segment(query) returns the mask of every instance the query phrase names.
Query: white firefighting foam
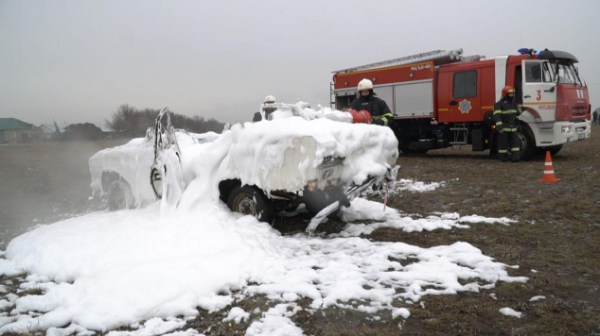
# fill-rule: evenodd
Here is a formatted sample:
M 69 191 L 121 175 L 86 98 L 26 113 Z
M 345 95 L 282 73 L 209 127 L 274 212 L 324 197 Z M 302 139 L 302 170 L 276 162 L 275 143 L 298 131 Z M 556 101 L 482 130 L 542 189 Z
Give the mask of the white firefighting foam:
M 369 174 L 378 174 L 386 169 L 389 156 L 396 153 L 395 140 L 389 130 L 378 132 L 368 125 L 357 126 L 351 131 L 341 124 L 326 120 L 306 121 L 298 117 L 284 120 L 238 126 L 220 136 L 213 142 L 185 147 L 183 160 L 191 160 L 183 171 L 188 182 L 178 208 L 161 213 L 161 203 L 153 203 L 148 208 L 107 213 L 94 213 L 39 227 L 14 239 L 7 248 L 4 259 L 0 259 L 0 275 L 30 274 L 26 287 L 43 289 L 43 295 L 6 296 L 6 304 L 13 315 L 0 317 L 0 334 L 27 332 L 71 325 L 70 329 L 50 329 L 52 333 L 79 332 L 83 329 L 105 331 L 121 327 L 140 328 L 140 321 L 148 321 L 144 327 L 160 328 L 167 332 L 182 324 L 175 316 L 193 317 L 198 314 L 197 307 L 210 311 L 221 310 L 253 294 L 264 294 L 270 300 L 285 302 L 292 311 L 280 307 L 260 317 L 251 316 L 247 333 L 258 336 L 283 327 L 292 334 L 302 334 L 289 318 L 302 308 L 313 310 L 334 305 L 343 308 L 371 312 L 389 310 L 397 317 L 409 317 L 408 309 L 398 310 L 397 304 L 417 302 L 423 295 L 449 294 L 490 288 L 498 281 L 527 281 L 522 277 L 512 277 L 506 272 L 507 265 L 495 261 L 468 243 L 458 242 L 448 246 L 422 248 L 401 243 L 372 242 L 361 238 L 317 238 L 300 235 L 288 237 L 252 217 L 232 213 L 215 196 L 215 177 L 238 173 L 246 184 L 259 184 L 265 171 L 279 167 L 283 160 L 277 153 L 290 144 L 286 137 L 310 134 L 316 139 L 317 152 L 313 165 L 330 155 L 348 158 L 343 178 L 360 183 Z M 361 207 L 364 218 L 378 217 L 383 205 Z M 311 304 L 304 308 L 293 305 L 300 298 L 308 298 Z M 263 135 L 264 131 L 272 128 L 275 135 Z M 179 334 L 198 334 L 193 329 Z

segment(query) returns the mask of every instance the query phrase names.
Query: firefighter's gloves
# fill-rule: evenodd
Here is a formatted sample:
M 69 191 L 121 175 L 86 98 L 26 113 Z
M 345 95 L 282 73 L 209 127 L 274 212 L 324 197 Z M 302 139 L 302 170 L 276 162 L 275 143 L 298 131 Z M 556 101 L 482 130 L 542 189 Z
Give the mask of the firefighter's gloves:
M 373 120 L 373 124 L 375 124 L 379 125 L 384 126 L 386 125 L 384 119 L 382 118 L 378 118 Z

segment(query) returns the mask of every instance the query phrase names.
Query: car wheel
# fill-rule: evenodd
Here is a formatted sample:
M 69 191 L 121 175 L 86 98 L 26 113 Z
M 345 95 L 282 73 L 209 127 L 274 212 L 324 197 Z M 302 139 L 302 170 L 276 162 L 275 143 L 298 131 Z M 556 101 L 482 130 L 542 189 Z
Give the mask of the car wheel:
M 151 185 L 155 194 L 155 195 L 158 200 L 162 199 L 163 187 L 163 182 L 162 173 L 156 168 L 152 168 L 151 174 L 150 175 Z
M 133 207 L 134 203 L 130 187 L 128 183 L 120 179 L 114 181 L 109 185 L 108 192 L 108 206 L 110 211 L 117 211 Z
M 253 186 L 244 185 L 246 186 L 236 186 L 230 193 L 227 199 L 227 204 L 231 211 L 237 212 L 246 215 L 254 216 L 259 221 L 271 224 L 274 218 L 274 206 L 272 201 L 265 195 L 263 191 Z
M 348 201 L 344 193 L 344 190 L 340 187 L 333 187 L 325 190 L 305 191 L 304 194 L 304 203 L 308 212 L 314 216 L 318 214 L 321 210 L 337 201 L 340 201 L 340 205 L 349 206 Z

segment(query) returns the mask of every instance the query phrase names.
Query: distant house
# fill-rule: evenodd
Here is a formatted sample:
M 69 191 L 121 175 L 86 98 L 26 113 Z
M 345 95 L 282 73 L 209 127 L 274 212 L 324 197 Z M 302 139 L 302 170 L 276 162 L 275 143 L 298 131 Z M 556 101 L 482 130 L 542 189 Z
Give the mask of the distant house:
M 0 118 L 0 143 L 29 143 L 42 141 L 42 136 L 43 132 L 40 128 L 33 125 L 14 118 Z

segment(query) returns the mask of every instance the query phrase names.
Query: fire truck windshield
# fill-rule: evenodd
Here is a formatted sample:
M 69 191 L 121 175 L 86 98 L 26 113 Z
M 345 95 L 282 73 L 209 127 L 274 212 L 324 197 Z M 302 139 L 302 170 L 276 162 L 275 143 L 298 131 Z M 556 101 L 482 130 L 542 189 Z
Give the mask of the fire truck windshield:
M 571 60 L 561 60 L 557 59 L 551 61 L 552 67 L 554 72 L 558 79 L 558 84 L 567 84 L 582 85 L 582 82 Z

